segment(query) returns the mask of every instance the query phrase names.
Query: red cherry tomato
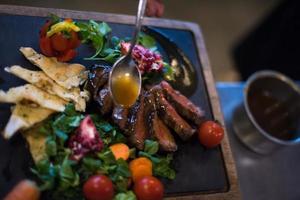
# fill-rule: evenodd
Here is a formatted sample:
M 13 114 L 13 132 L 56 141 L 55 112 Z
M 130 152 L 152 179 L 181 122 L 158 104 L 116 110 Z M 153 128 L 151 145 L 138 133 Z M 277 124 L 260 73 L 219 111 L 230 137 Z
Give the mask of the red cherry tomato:
M 75 50 L 74 49 L 70 49 L 65 52 L 60 53 L 58 56 L 56 56 L 58 60 L 58 61 L 62 62 L 66 62 L 69 61 L 74 58 L 77 54 Z
M 68 48 L 73 49 L 77 48 L 80 44 L 80 39 L 79 41 L 78 33 L 77 33 L 74 31 L 70 31 L 70 34 L 71 36 L 68 43 Z
M 63 33 L 57 33 L 55 34 L 54 35 L 49 38 L 51 38 L 51 42 L 52 48 L 56 51 L 62 52 L 68 50 L 69 48 L 69 39 L 65 37 Z
M 54 56 L 55 53 L 54 52 L 51 45 L 51 41 L 50 38 L 46 37 L 40 37 L 39 41 L 39 45 L 41 50 L 43 54 L 50 57 Z
M 213 121 L 206 121 L 199 127 L 198 132 L 198 137 L 200 141 L 201 144 L 208 148 L 211 148 L 216 146 L 220 144 L 224 136 L 224 130 L 221 125 Z
M 114 195 L 114 190 L 112 181 L 106 176 L 104 175 L 93 175 L 95 176 L 91 176 L 85 183 L 83 187 L 83 191 L 84 195 L 87 200 L 112 200 Z
M 48 21 L 44 24 L 40 30 L 40 34 L 39 32 L 40 36 L 41 37 L 45 37 L 47 32 L 49 29 L 52 23 L 52 21 L 48 20 L 50 21 Z
M 164 188 L 162 183 L 156 178 L 152 176 L 146 176 L 142 178 L 141 178 L 136 181 L 133 189 L 135 194 L 136 194 L 138 200 L 159 200 L 163 199 L 164 192 Z

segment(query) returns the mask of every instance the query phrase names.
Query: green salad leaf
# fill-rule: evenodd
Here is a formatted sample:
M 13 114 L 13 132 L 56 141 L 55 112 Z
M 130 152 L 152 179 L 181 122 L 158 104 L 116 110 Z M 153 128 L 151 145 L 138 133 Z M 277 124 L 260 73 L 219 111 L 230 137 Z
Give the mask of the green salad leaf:
M 46 140 L 46 152 L 48 156 L 55 156 L 57 153 L 57 147 L 56 142 L 54 137 L 50 136 L 48 136 Z
M 164 62 L 163 65 L 164 65 L 163 72 L 164 79 L 168 81 L 174 81 L 175 79 L 175 73 L 174 68 L 169 65 L 168 63 Z
M 176 174 L 175 170 L 171 168 L 171 162 L 173 158 L 172 154 L 168 154 L 165 156 L 160 156 L 156 154 L 158 150 L 158 141 L 146 140 L 145 143 L 144 151 L 140 151 L 139 154 L 139 156 L 143 156 L 149 158 L 153 163 L 153 169 L 154 175 L 170 179 L 174 179 L 176 175 Z
M 69 155 L 68 156 L 67 154 L 62 163 L 59 167 L 59 189 L 63 190 L 68 188 L 71 187 L 78 186 L 80 178 L 79 179 L 79 174 L 75 172 L 73 168 L 71 167 L 75 165 L 75 162 L 68 159 Z
M 126 138 L 117 128 L 113 126 L 98 115 L 91 115 L 91 117 L 97 129 L 100 134 L 102 140 L 106 146 L 117 143 L 126 143 Z
M 156 42 L 154 38 L 142 32 L 139 34 L 138 43 L 147 48 L 151 50 L 151 51 L 155 51 L 157 49 L 156 44 Z
M 149 140 L 145 140 L 145 142 L 144 151 L 150 155 L 153 155 L 157 153 L 159 149 L 159 146 L 157 141 Z
M 102 51 L 108 36 L 107 35 L 111 32 L 111 28 L 105 22 L 99 23 L 96 22 L 92 20 L 88 21 L 90 22 L 77 22 L 76 24 L 80 29 L 80 34 L 82 43 L 90 43 L 92 44 L 96 51 L 96 53 L 88 59 L 92 60 L 98 56 L 101 52 Z
M 114 200 L 135 200 L 137 199 L 135 194 L 131 191 L 127 191 L 126 193 L 118 193 L 114 198 Z
M 113 154 L 109 148 L 107 148 L 107 149 L 97 154 L 97 155 L 101 160 L 104 164 L 100 167 L 100 171 L 105 174 L 108 175 L 113 182 L 116 186 L 117 191 L 122 192 L 128 191 L 127 190 L 128 182 L 131 175 L 129 169 L 128 163 L 125 160 L 121 159 L 116 160 Z

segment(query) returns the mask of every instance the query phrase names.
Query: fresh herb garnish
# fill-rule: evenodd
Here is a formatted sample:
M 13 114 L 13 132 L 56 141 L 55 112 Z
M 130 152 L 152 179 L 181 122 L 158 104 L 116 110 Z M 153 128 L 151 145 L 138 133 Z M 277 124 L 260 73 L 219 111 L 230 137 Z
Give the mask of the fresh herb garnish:
M 132 191 L 128 191 L 125 193 L 121 193 L 117 194 L 114 198 L 114 200 L 135 200 L 137 199 L 135 195 Z
M 154 175 L 170 179 L 174 179 L 176 175 L 175 170 L 170 167 L 171 162 L 173 158 L 172 155 L 173 154 L 167 154 L 167 156 L 159 156 L 157 155 L 158 147 L 158 142 L 150 140 L 146 140 L 145 143 L 144 151 L 140 151 L 139 154 L 139 156 L 143 156 L 149 158 L 153 163 L 153 169 Z
M 91 60 L 96 59 L 97 56 L 104 50 L 105 42 L 106 42 L 108 38 L 108 34 L 111 32 L 111 28 L 104 22 L 98 24 L 98 23 L 92 20 L 88 21 L 90 22 L 77 22 L 76 24 L 80 29 L 80 34 L 82 43 L 91 43 L 97 52 L 94 55 L 87 59 Z

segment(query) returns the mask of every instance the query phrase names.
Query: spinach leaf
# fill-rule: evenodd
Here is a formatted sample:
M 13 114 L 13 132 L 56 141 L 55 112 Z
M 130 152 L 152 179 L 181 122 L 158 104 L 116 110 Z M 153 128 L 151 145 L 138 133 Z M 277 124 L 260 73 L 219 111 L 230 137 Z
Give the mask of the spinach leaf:
M 135 200 L 137 199 L 135 195 L 132 191 L 128 191 L 125 193 L 118 193 L 114 198 L 114 200 Z
M 157 141 L 149 140 L 145 140 L 145 143 L 144 152 L 148 153 L 149 155 L 153 155 L 157 153 L 159 149 L 159 145 Z
M 86 171 L 90 171 L 90 172 L 94 173 L 101 168 L 102 163 L 101 160 L 93 158 L 85 157 L 82 161 L 83 167 Z
M 170 179 L 175 179 L 176 175 L 176 174 L 175 170 L 170 167 L 170 164 L 173 158 L 171 154 L 168 154 L 166 157 L 162 158 L 160 158 L 159 162 L 155 163 L 154 164 L 154 174 L 158 176 L 164 177 Z
M 144 33 L 140 33 L 139 35 L 138 42 L 143 46 L 149 49 L 153 49 L 152 50 L 155 48 L 156 50 L 156 42 L 154 38 Z
M 104 47 L 105 43 L 105 42 L 107 39 L 107 35 L 111 32 L 111 28 L 104 22 L 103 22 L 99 24 L 96 22 L 92 20 L 91 19 L 88 23 L 84 22 L 79 22 L 75 24 L 80 28 L 80 34 L 82 41 L 82 43 L 92 43 L 93 47 L 96 49 L 96 53 L 92 56 L 89 58 L 86 59 L 91 60 L 95 59 L 99 54 L 100 54 Z
M 118 159 L 116 162 L 116 168 L 112 171 L 109 174 L 109 175 L 111 179 L 115 184 L 116 185 L 117 191 L 122 192 L 126 192 L 127 190 L 128 183 L 128 179 L 131 175 L 129 169 L 128 163 L 124 160 L 122 159 Z
M 57 146 L 55 140 L 56 139 L 51 136 L 48 136 L 46 140 L 46 152 L 48 156 L 55 156 L 57 153 Z
M 139 156 L 143 156 L 148 158 L 152 161 L 153 165 L 153 169 L 154 175 L 155 175 L 171 179 L 174 179 L 176 175 L 175 170 L 170 167 L 172 159 L 173 159 L 172 154 L 167 154 L 167 156 L 161 156 L 157 155 L 158 148 L 158 143 L 155 141 L 150 140 L 146 140 L 145 143 L 144 151 L 140 151 L 139 154 Z
M 117 191 L 122 192 L 123 192 L 127 191 L 128 181 L 128 180 L 131 175 L 128 164 L 125 160 L 121 159 L 116 160 L 114 156 L 109 148 L 108 148 L 102 152 L 101 152 L 96 155 L 100 158 L 103 163 L 100 170 L 103 173 L 108 175 L 115 185 L 116 185 Z
M 126 142 L 126 138 L 122 133 L 118 131 L 116 127 L 113 126 L 108 122 L 104 120 L 100 117 L 97 115 L 91 115 L 91 117 L 95 125 L 97 130 L 100 134 L 100 136 L 102 140 L 106 146 L 117 143 L 124 143 Z
M 109 148 L 108 148 L 104 150 L 97 154 L 97 155 L 106 165 L 115 164 L 116 160 L 112 152 Z
M 36 169 L 31 169 L 32 172 L 39 177 L 42 182 L 42 185 L 40 185 L 40 190 L 42 191 L 46 190 L 50 190 L 54 188 L 55 186 L 55 179 L 58 173 L 58 171 L 57 167 L 50 163 L 51 162 L 47 159 L 42 159 L 44 160 L 40 160 L 36 165 Z
M 62 131 L 66 133 L 68 133 L 72 132 L 75 128 L 79 126 L 81 121 L 84 117 L 84 116 L 80 114 L 81 115 L 67 116 L 66 114 L 62 114 L 56 118 L 53 123 L 53 126 L 54 130 L 58 130 Z
M 65 108 L 64 113 L 68 116 L 74 116 L 78 115 L 78 113 L 75 109 L 75 108 L 74 104 L 67 104 Z
M 72 167 L 75 163 L 68 159 L 69 155 L 67 155 L 63 161 L 60 167 L 59 172 L 60 179 L 59 186 L 60 189 L 64 189 L 68 188 L 72 186 L 76 186 L 79 185 L 79 175 L 75 172 L 73 171 Z
M 52 118 L 49 119 L 44 121 L 42 125 L 40 126 L 38 132 L 39 130 L 39 133 L 45 136 L 47 136 L 51 135 L 53 130 L 52 128 L 52 124 L 53 122 Z
M 54 133 L 57 137 L 59 141 L 61 146 L 63 146 L 65 141 L 68 139 L 68 135 L 63 131 L 56 129 L 55 128 Z
M 111 32 L 111 29 L 107 23 L 103 22 L 98 25 L 98 26 L 100 33 L 104 36 Z

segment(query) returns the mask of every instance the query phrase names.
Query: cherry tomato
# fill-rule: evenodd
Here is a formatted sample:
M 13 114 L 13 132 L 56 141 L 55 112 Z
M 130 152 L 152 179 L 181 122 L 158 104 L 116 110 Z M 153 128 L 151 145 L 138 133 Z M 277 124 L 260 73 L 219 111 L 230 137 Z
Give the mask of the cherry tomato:
M 104 175 L 93 175 L 95 176 L 91 176 L 85 183 L 83 187 L 83 193 L 87 200 L 112 200 L 114 195 L 114 190 L 112 181 L 106 176 Z
M 55 34 L 50 37 L 51 39 L 51 44 L 52 48 L 56 51 L 62 52 L 68 50 L 69 48 L 69 42 L 68 38 L 65 37 L 63 33 L 57 33 Z
M 156 178 L 152 176 L 145 176 L 145 177 L 138 179 L 138 180 L 135 184 L 133 189 L 136 195 L 138 200 L 159 200 L 163 199 L 164 192 L 164 188 L 162 183 Z
M 41 50 L 44 55 L 51 57 L 57 57 L 58 61 L 65 62 L 69 61 L 75 57 L 77 53 L 75 50 L 80 44 L 80 40 L 77 32 L 73 31 L 74 30 L 69 31 L 69 37 L 62 32 L 54 33 L 51 37 L 47 37 L 47 32 L 50 28 L 53 23 L 50 19 L 42 27 L 39 34 L 40 35 L 39 40 L 39 45 Z M 64 20 L 72 23 L 72 19 L 68 18 Z
M 198 132 L 198 137 L 200 141 L 201 144 L 208 148 L 211 148 L 216 146 L 220 144 L 224 136 L 224 130 L 221 125 L 213 121 L 206 121 L 199 127 Z
M 56 56 L 58 60 L 58 61 L 62 62 L 66 62 L 74 58 L 77 54 L 75 50 L 74 49 L 70 49 L 65 52 L 60 53 L 58 56 Z
M 48 21 L 44 24 L 40 30 L 40 34 L 39 32 L 40 36 L 41 37 L 45 37 L 47 32 L 49 29 L 52 23 L 52 21 L 48 20 L 50 21 Z
M 74 31 L 70 31 L 70 34 L 71 36 L 68 43 L 68 48 L 73 49 L 77 48 L 80 44 L 80 39 L 79 41 L 78 33 L 77 33 Z
M 46 37 L 40 37 L 39 41 L 39 45 L 41 50 L 44 55 L 52 57 L 53 55 L 54 57 L 54 52 L 51 45 L 51 41 L 50 38 Z

